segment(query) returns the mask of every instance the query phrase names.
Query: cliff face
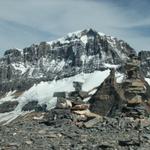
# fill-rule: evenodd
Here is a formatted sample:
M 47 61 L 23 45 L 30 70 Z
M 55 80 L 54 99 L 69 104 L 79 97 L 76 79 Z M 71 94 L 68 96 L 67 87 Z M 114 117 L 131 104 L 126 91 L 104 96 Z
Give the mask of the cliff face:
M 141 70 L 143 73 L 145 77 L 150 78 L 150 51 L 141 51 L 140 53 L 139 51 L 139 56 L 141 60 Z
M 0 91 L 5 92 L 11 90 L 24 90 L 29 88 L 35 83 L 42 81 L 49 81 L 54 79 L 58 79 L 75 75 L 81 72 L 87 73 L 96 70 L 103 70 L 110 67 L 108 64 L 114 65 L 118 65 L 124 63 L 128 57 L 128 55 L 135 51 L 128 44 L 123 41 L 113 37 L 102 34 L 91 29 L 87 30 L 81 31 L 69 34 L 64 38 L 59 39 L 55 41 L 49 42 L 42 42 L 38 45 L 34 44 L 33 45 L 22 50 L 16 49 L 11 49 L 6 51 L 3 58 L 0 59 Z

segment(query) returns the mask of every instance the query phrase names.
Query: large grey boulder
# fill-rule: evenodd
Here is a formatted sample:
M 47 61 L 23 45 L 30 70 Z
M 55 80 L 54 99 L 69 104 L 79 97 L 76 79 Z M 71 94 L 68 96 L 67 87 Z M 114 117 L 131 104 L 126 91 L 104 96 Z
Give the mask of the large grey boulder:
M 5 102 L 1 104 L 0 105 L 0 113 L 4 113 L 13 111 L 17 106 L 19 104 L 18 101 L 9 101 Z

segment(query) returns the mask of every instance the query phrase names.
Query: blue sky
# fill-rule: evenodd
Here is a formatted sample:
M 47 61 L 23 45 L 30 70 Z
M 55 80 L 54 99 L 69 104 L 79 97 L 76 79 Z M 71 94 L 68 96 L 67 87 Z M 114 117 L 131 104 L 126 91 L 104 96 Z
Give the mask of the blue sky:
M 124 40 L 137 50 L 150 50 L 150 0 L 0 0 L 0 55 L 2 55 L 4 51 L 10 48 L 23 48 L 29 46 L 33 43 L 38 43 L 42 41 L 48 41 L 56 39 L 65 35 L 70 32 L 87 28 L 93 28 L 98 31 L 102 32 L 106 34 L 114 36 Z

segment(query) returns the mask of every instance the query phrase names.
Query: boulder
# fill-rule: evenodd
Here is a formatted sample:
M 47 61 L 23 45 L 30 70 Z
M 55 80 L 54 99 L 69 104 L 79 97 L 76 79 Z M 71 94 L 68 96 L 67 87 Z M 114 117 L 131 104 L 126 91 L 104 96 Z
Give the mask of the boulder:
M 101 117 L 97 114 L 93 113 L 89 110 L 88 109 L 86 110 L 77 110 L 72 112 L 79 115 L 84 115 L 89 118 Z
M 73 107 L 72 106 L 72 102 L 69 100 L 63 98 L 59 98 L 57 101 L 56 108 L 61 109 L 65 109 Z
M 73 117 L 71 112 L 70 109 L 55 109 L 57 108 L 50 110 L 44 117 L 43 121 L 44 119 L 44 121 L 41 122 L 47 125 L 47 126 L 58 125 L 58 126 L 61 125 L 68 123 L 72 120 L 73 120 Z
M 71 110 L 84 110 L 89 109 L 89 104 L 79 104 L 81 105 L 76 105 L 71 108 Z
M 90 111 L 100 115 L 107 116 L 114 116 L 116 112 L 120 110 L 121 108 L 121 103 L 123 98 L 119 92 L 120 91 L 117 85 L 114 71 L 113 69 L 110 73 L 110 74 L 98 88 L 96 92 L 91 98 L 89 101 L 90 105 Z
M 131 139 L 132 140 L 119 140 L 119 145 L 122 146 L 140 146 L 140 141 L 139 140 L 135 140 Z
M 100 117 L 95 117 L 95 118 L 88 121 L 84 123 L 84 125 L 86 128 L 90 128 L 97 124 L 98 123 L 102 121 L 102 118 Z
M 36 109 L 38 105 L 38 101 L 31 101 L 29 102 L 22 107 L 22 111 L 31 111 Z
M 9 101 L 5 102 L 1 104 L 0 105 L 0 113 L 4 113 L 13 111 L 17 106 L 19 103 L 18 101 Z
M 47 105 L 45 104 L 40 105 L 39 106 L 38 101 L 31 101 L 29 102 L 22 107 L 22 111 L 33 111 L 33 110 L 37 112 L 43 112 L 47 111 L 46 107 L 47 109 Z
M 54 92 L 53 97 L 62 98 L 67 98 L 68 97 L 68 93 L 66 92 Z

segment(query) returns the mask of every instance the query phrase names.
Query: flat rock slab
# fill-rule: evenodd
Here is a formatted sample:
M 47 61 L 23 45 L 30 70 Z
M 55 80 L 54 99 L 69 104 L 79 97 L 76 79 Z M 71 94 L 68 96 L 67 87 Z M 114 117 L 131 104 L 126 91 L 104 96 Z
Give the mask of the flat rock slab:
M 90 120 L 85 123 L 84 124 L 85 127 L 87 128 L 91 128 L 98 123 L 102 121 L 102 118 L 98 117 L 95 118 Z

